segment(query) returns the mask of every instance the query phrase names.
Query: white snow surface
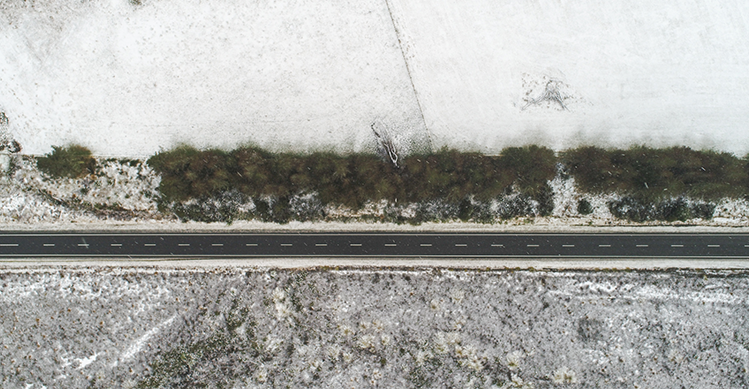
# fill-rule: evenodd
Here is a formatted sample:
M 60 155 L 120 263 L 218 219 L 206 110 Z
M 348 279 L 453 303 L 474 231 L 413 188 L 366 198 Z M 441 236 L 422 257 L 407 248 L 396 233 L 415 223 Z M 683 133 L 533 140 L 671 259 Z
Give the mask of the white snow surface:
M 184 142 L 200 147 L 232 147 L 249 141 L 273 150 L 372 150 L 375 140 L 369 125 L 378 121 L 391 128 L 400 151 L 432 144 L 495 153 L 505 147 L 534 143 L 561 149 L 584 144 L 624 147 L 631 144 L 676 145 L 717 149 L 742 155 L 748 152 L 749 92 L 749 2 L 738 0 L 653 1 L 615 0 L 569 2 L 466 0 L 365 0 L 272 2 L 232 0 L 98 0 L 86 1 L 48 0 L 0 2 L 0 110 L 7 114 L 13 134 L 30 154 L 47 153 L 51 146 L 75 142 L 90 147 L 95 154 L 142 157 Z
M 684 145 L 699 149 L 714 148 L 743 155 L 749 151 L 749 135 L 747 131 L 749 92 L 746 87 L 749 75 L 749 2 L 738 0 L 657 1 L 639 0 L 565 1 L 518 0 L 514 1 L 474 0 L 457 2 L 449 0 L 390 0 L 406 51 L 413 79 L 435 146 L 445 145 L 496 153 L 504 147 L 533 143 L 562 149 L 584 144 L 612 147 L 645 144 L 653 146 Z M 554 81 L 567 109 L 552 101 L 528 105 L 528 101 L 542 97 L 548 81 Z
M 385 2 L 378 0 L 315 1 L 305 0 L 290 3 L 232 0 L 145 0 L 139 6 L 128 0 L 101 0 L 78 2 L 64 0 L 12 1 L 0 2 L 0 110 L 7 113 L 14 136 L 29 154 L 43 154 L 52 146 L 73 142 L 88 146 L 96 155 L 146 156 L 181 143 L 204 147 L 230 148 L 250 141 L 270 149 L 332 149 L 346 152 L 375 146 L 370 126 L 376 120 L 399 131 L 394 135 L 402 151 L 408 151 L 412 139 L 421 144 L 427 135 Z

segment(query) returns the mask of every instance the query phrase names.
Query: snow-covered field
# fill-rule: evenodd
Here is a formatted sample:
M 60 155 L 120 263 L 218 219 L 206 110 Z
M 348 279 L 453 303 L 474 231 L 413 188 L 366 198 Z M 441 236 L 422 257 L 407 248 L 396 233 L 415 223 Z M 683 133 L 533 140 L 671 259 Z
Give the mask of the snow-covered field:
M 522 0 L 512 1 L 390 0 L 407 52 L 412 76 L 435 144 L 495 152 L 506 146 L 533 143 L 560 149 L 583 144 L 623 147 L 633 144 L 664 145 L 686 145 L 695 148 L 714 148 L 743 155 L 749 152 L 749 111 L 746 107 L 749 103 L 749 2 L 738 0 L 657 1 L 641 0 L 567 1 Z M 550 80 L 549 88 L 559 91 L 566 107 L 548 99 L 529 105 L 530 100 L 542 98 Z
M 346 152 L 375 146 L 370 126 L 375 121 L 396 129 L 403 150 L 408 150 L 411 141 L 423 145 L 427 136 L 405 65 L 385 3 L 379 0 L 352 0 L 331 2 L 308 0 L 285 3 L 233 0 L 202 1 L 198 0 L 101 0 L 82 2 L 64 0 L 12 1 L 0 2 L 0 110 L 7 113 L 14 136 L 29 154 L 50 152 L 50 146 L 74 142 L 90 147 L 97 155 L 146 156 L 183 142 L 200 147 L 231 147 L 251 141 L 270 149 L 332 149 Z
M 369 127 L 374 121 L 393 128 L 402 151 L 430 144 L 436 147 L 445 145 L 494 153 L 507 146 L 535 143 L 559 149 L 584 144 L 625 147 L 630 144 L 680 145 L 729 151 L 742 155 L 748 152 L 749 92 L 749 2 L 737 0 L 657 1 L 608 0 L 597 2 L 399 0 L 298 1 L 291 3 L 231 0 L 98 0 L 83 2 L 61 0 L 10 0 L 0 3 L 0 108 L 10 119 L 13 135 L 31 155 L 48 152 L 51 146 L 74 142 L 90 147 L 97 155 L 145 156 L 180 143 L 224 148 L 251 141 L 270 149 L 334 149 L 340 151 L 372 149 L 375 142 Z

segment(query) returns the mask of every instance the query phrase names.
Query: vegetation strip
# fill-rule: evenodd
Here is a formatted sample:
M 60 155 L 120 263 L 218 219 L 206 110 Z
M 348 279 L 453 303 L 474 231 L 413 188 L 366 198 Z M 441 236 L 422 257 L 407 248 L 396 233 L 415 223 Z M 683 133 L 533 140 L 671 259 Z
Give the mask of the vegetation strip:
M 714 202 L 722 198 L 744 198 L 749 190 L 749 159 L 713 151 L 697 151 L 683 146 L 657 149 L 639 146 L 628 149 L 605 149 L 589 146 L 563 151 L 557 155 L 548 148 L 533 146 L 507 148 L 496 156 L 445 149 L 426 154 L 415 154 L 401 157 L 397 164 L 376 154 L 356 153 L 342 155 L 326 152 L 302 153 L 273 153 L 255 146 L 246 146 L 230 151 L 214 149 L 200 150 L 186 145 L 154 155 L 146 163 L 161 176 L 158 201 L 160 211 L 175 214 L 183 220 L 230 222 L 234 220 L 254 218 L 283 223 L 292 220 L 322 220 L 326 218 L 325 208 L 341 206 L 356 212 L 373 203 L 385 202 L 392 211 L 383 221 L 416 223 L 455 219 L 487 222 L 520 216 L 548 216 L 554 208 L 553 196 L 549 181 L 558 175 L 574 178 L 579 190 L 589 196 L 616 192 L 621 198 L 608 202 L 608 208 L 614 216 L 635 221 L 709 219 L 715 208 Z M 53 177 L 80 177 L 97 173 L 97 162 L 86 147 L 74 145 L 66 147 L 54 147 L 52 153 L 37 159 L 38 169 Z M 591 203 L 583 196 L 576 209 L 582 216 L 594 212 Z M 410 207 L 411 215 L 402 216 Z

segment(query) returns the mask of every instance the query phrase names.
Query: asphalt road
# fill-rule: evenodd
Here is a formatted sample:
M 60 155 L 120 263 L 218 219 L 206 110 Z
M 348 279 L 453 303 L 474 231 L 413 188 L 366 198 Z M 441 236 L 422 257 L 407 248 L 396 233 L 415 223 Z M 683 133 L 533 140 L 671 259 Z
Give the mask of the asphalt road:
M 306 233 L 230 234 L 208 233 L 175 234 L 171 233 L 127 234 L 97 233 L 0 233 L 0 258 L 59 257 L 245 258 L 258 257 L 316 257 L 493 258 L 749 258 L 749 234 L 504 234 L 482 233 L 424 233 L 420 234 L 400 233 Z

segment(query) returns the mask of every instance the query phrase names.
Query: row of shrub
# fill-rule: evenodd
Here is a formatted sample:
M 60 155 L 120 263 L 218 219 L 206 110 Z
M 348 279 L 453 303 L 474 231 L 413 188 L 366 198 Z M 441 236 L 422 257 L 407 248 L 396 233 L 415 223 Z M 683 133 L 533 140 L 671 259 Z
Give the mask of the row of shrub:
M 229 152 L 214 149 L 202 151 L 185 146 L 159 153 L 148 160 L 148 164 L 162 176 L 160 190 L 166 202 L 216 196 L 227 191 L 236 190 L 241 194 L 255 198 L 266 196 L 283 198 L 302 193 L 316 193 L 322 204 L 339 204 L 358 209 L 367 201 L 416 202 L 443 200 L 457 204 L 470 196 L 479 201 L 487 201 L 507 193 L 513 186 L 517 191 L 535 198 L 542 197 L 547 190 L 547 181 L 554 177 L 556 159 L 553 150 L 534 146 L 506 149 L 499 157 L 444 149 L 427 155 L 411 155 L 403 158 L 398 168 L 372 154 L 357 153 L 346 155 L 327 153 L 296 154 L 290 153 L 271 153 L 256 147 L 242 147 Z
M 357 210 L 369 201 L 387 200 L 390 204 L 417 204 L 415 221 L 456 219 L 482 221 L 526 215 L 549 215 L 554 207 L 551 189 L 547 182 L 555 176 L 558 167 L 566 174 L 573 176 L 580 190 L 588 194 L 619 193 L 624 197 L 607 205 L 615 216 L 636 221 L 655 220 L 683 220 L 697 217 L 709 218 L 715 207 L 709 203 L 721 198 L 741 198 L 749 192 L 749 170 L 747 161 L 726 153 L 693 150 L 688 147 L 611 149 L 581 147 L 556 154 L 548 148 L 533 146 L 507 148 L 497 156 L 443 149 L 433 153 L 412 155 L 402 158 L 399 168 L 373 154 L 357 153 L 345 155 L 323 152 L 306 154 L 290 153 L 273 153 L 254 146 L 244 146 L 229 152 L 217 149 L 199 150 L 187 145 L 161 152 L 148 159 L 148 164 L 161 175 L 161 204 L 185 219 L 209 221 L 230 221 L 242 216 L 281 222 L 292 220 L 314 220 L 326 217 L 323 210 L 326 205 L 343 205 Z M 38 168 L 53 176 L 76 177 L 94 172 L 96 163 L 88 150 L 80 146 L 54 147 L 53 153 L 38 159 Z M 238 205 L 247 202 L 255 204 L 251 216 L 237 209 Z M 591 212 L 590 204 L 583 200 L 577 210 L 583 214 Z M 398 222 L 401 217 L 394 210 L 388 218 Z M 498 209 L 489 210 L 492 201 L 501 203 Z
M 560 153 L 560 159 L 573 177 L 581 190 L 590 193 L 621 193 L 640 200 L 653 201 L 682 196 L 710 200 L 716 200 L 722 198 L 739 198 L 745 196 L 749 190 L 749 170 L 747 166 L 747 158 L 740 159 L 731 154 L 712 151 L 698 151 L 685 147 L 674 147 L 657 149 L 639 146 L 628 149 L 603 149 L 595 147 L 581 147 Z

